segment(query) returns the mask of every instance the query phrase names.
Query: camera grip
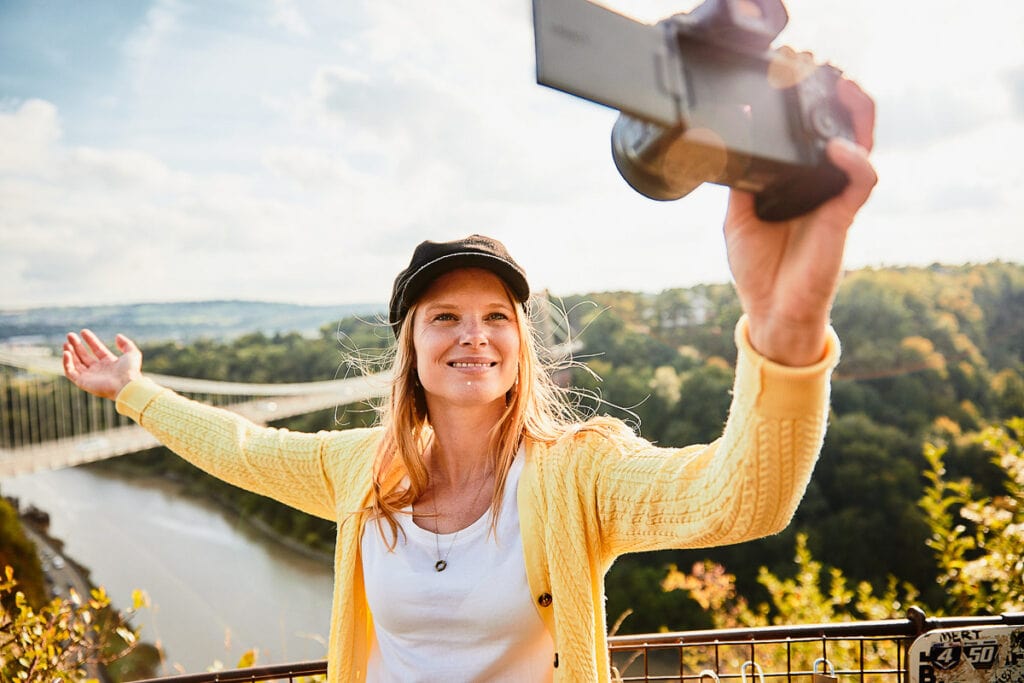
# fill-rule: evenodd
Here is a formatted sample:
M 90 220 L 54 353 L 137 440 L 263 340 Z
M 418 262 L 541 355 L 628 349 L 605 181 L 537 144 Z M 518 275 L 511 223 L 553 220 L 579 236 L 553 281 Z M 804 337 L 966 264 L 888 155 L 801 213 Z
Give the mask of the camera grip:
M 847 175 L 824 158 L 818 167 L 801 166 L 792 168 L 790 172 L 780 177 L 771 185 L 755 195 L 755 211 L 759 218 L 766 221 L 781 221 L 790 219 L 808 212 L 841 192 L 849 182 Z

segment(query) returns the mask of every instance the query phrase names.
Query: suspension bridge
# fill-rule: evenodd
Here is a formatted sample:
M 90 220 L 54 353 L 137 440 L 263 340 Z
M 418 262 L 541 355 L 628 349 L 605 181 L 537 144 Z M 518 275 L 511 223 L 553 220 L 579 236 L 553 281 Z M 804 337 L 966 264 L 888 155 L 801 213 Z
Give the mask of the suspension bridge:
M 92 462 L 152 448 L 160 445 L 148 432 L 116 413 L 113 402 L 92 396 L 73 386 L 63 375 L 60 357 L 45 348 L 16 347 L 0 350 L 0 478 Z M 231 410 L 260 424 L 343 405 L 367 401 L 385 395 L 389 380 L 387 372 L 381 374 L 327 381 L 284 384 L 255 384 L 218 381 L 149 374 L 157 383 L 195 399 Z
M 25 346 L 0 346 L 0 478 L 68 467 L 150 449 L 159 445 L 156 439 L 133 422 L 116 413 L 114 402 L 89 395 L 71 384 L 63 375 L 61 356 L 51 348 Z M 385 373 L 334 380 L 284 384 L 254 384 L 179 377 L 147 373 L 155 382 L 196 400 L 231 410 L 257 423 L 262 424 L 330 408 L 369 401 L 383 396 L 389 388 L 390 374 Z M 530 306 L 547 358 L 555 360 L 571 356 L 583 347 L 571 333 L 566 315 L 553 304 L 545 292 L 534 297 Z

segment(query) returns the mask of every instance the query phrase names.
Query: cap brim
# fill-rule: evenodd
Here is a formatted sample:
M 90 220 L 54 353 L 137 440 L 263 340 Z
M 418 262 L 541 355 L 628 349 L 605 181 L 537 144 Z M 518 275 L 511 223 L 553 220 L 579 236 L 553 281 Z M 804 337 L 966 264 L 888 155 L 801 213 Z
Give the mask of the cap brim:
M 408 275 L 397 300 L 398 307 L 390 312 L 392 326 L 398 326 L 410 307 L 437 278 L 449 272 L 462 268 L 481 268 L 492 272 L 504 281 L 519 302 L 526 302 L 529 297 L 529 286 L 524 274 L 500 257 L 474 252 L 458 252 L 438 257 Z

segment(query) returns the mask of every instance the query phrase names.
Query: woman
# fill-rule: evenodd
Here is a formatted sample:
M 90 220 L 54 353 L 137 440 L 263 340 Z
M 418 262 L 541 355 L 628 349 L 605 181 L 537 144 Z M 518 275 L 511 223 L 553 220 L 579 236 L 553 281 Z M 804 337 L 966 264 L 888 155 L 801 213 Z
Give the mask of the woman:
M 735 333 L 739 352 L 730 417 L 720 440 L 682 449 L 658 449 L 607 417 L 577 425 L 558 401 L 557 392 L 541 370 L 524 307 L 530 293 L 525 274 L 499 242 L 478 236 L 447 243 L 423 242 L 394 284 L 389 318 L 397 337 L 393 385 L 378 427 L 304 435 L 256 426 L 231 413 L 196 404 L 159 387 L 141 374 L 141 354 L 130 340 L 119 334 L 117 356 L 90 332 L 69 335 L 64 350 L 65 373 L 79 387 L 107 398 L 181 455 L 217 477 L 338 523 L 333 607 L 328 659 L 330 680 L 609 680 L 602 578 L 616 556 L 628 552 L 734 543 L 778 532 L 788 524 L 808 481 L 824 435 L 830 371 L 838 359 L 838 343 L 828 326 L 847 230 L 877 180 L 866 154 L 872 143 L 874 104 L 856 85 L 843 80 L 838 95 L 853 115 L 858 144 L 831 140 L 827 154 L 851 179 L 844 192 L 813 211 L 786 223 L 763 223 L 756 218 L 751 195 L 733 191 L 724 224 L 729 260 L 744 313 Z

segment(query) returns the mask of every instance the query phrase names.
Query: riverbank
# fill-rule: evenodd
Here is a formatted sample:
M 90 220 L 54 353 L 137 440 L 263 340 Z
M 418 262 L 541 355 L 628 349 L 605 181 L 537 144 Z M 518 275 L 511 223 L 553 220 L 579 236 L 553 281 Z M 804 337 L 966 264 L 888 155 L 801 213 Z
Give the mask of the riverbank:
M 157 676 L 204 671 L 220 662 L 229 669 L 250 649 L 258 649 L 261 665 L 324 658 L 334 573 L 328 556 L 291 548 L 269 531 L 228 510 L 192 485 L 169 482 L 159 477 L 127 476 L 81 467 L 16 477 L 3 481 L 4 492 L 51 513 L 51 535 L 66 540 L 65 553 L 90 569 L 93 582 L 104 586 L 113 600 L 127 605 L 135 588 L 149 593 L 151 606 L 136 617 L 143 639 L 158 645 L 167 657 Z
M 41 565 L 50 598 L 70 599 L 74 592 L 86 600 L 97 586 L 91 581 L 89 570 L 64 551 L 64 541 L 49 534 L 49 514 L 32 505 L 23 510 L 17 498 L 5 498 L 17 511 L 23 533 L 34 546 Z M 162 656 L 158 648 L 150 643 L 140 641 L 128 653 L 104 666 L 95 661 L 84 664 L 88 677 L 105 683 L 117 683 L 147 678 L 157 675 Z M 121 611 L 112 602 L 109 609 L 116 613 Z M 120 636 L 112 636 L 118 643 Z

